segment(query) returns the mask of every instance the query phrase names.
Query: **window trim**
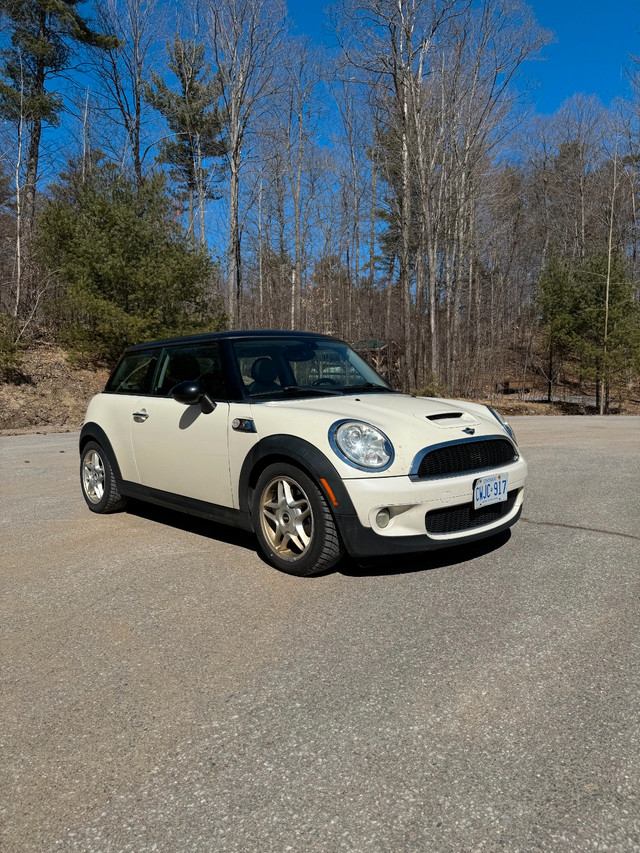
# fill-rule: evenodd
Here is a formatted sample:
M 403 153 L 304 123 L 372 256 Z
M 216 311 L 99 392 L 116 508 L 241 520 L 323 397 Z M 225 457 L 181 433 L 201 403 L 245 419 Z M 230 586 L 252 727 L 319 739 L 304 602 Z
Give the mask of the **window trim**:
M 103 393 L 110 394 L 117 396 L 143 396 L 147 397 L 152 396 L 151 390 L 119 390 L 115 388 L 110 388 L 118 371 L 127 358 L 149 356 L 151 361 L 155 357 L 157 360 L 153 372 L 149 381 L 149 389 L 153 389 L 162 351 L 162 347 L 153 347 L 148 350 L 127 351 L 123 354 L 108 379 Z
M 168 367 L 170 353 L 181 352 L 190 354 L 197 358 L 196 352 L 217 348 L 217 357 L 220 361 L 222 379 L 225 387 L 224 395 L 210 395 L 215 402 L 230 402 L 234 399 L 228 370 L 225 362 L 224 349 L 220 340 L 208 340 L 206 341 L 185 341 L 161 347 L 158 363 L 152 380 L 150 396 L 157 399 L 170 399 L 170 395 L 159 393 L 160 375 L 166 362 Z

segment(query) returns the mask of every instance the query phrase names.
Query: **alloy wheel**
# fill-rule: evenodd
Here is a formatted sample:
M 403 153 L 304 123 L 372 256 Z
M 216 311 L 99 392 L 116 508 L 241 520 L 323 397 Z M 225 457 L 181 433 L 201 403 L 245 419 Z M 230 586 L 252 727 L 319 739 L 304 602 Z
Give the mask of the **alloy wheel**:
M 96 504 L 100 502 L 104 496 L 105 486 L 105 470 L 103 461 L 100 455 L 94 450 L 91 450 L 84 456 L 82 470 L 82 479 L 84 492 L 90 502 Z
M 297 561 L 307 552 L 313 540 L 314 526 L 313 514 L 308 496 L 298 483 L 290 477 L 280 476 L 271 480 L 263 490 L 260 503 L 260 520 L 263 532 L 274 551 L 283 559 L 289 561 Z

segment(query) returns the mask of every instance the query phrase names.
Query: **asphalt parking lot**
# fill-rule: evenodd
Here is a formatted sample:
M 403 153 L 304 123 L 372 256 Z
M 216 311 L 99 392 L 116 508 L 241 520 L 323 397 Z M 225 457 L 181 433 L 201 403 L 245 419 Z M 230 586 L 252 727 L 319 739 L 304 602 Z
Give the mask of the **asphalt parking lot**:
M 324 853 L 343 851 L 466 853 L 470 851 L 640 851 L 640 417 L 511 418 L 530 468 L 523 520 L 501 541 L 362 568 L 346 563 L 320 578 L 300 579 L 277 573 L 259 558 L 250 535 L 149 507 L 100 517 L 87 511 L 78 487 L 77 434 L 0 437 L 0 851 L 21 851 L 210 851 Z

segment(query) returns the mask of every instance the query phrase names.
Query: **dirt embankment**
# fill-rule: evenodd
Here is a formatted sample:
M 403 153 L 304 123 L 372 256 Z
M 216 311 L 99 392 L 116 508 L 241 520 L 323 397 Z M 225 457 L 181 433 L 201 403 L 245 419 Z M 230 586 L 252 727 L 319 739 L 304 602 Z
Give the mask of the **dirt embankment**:
M 24 352 L 20 374 L 13 383 L 0 383 L 0 435 L 72 431 L 80 429 L 89 399 L 104 388 L 108 375 L 108 369 L 84 369 L 71 366 L 64 352 L 59 348 L 48 345 L 40 345 Z
M 56 346 L 41 344 L 24 352 L 22 364 L 14 383 L 0 383 L 0 435 L 74 431 L 80 429 L 88 402 L 92 396 L 103 389 L 108 377 L 108 369 L 83 369 L 71 365 L 64 351 Z M 594 414 L 596 409 L 568 402 L 551 404 L 523 402 L 513 395 L 498 395 L 474 402 L 484 402 L 493 406 L 504 415 L 546 414 L 551 415 L 574 414 Z M 621 406 L 621 414 L 640 414 L 640 404 L 636 401 Z

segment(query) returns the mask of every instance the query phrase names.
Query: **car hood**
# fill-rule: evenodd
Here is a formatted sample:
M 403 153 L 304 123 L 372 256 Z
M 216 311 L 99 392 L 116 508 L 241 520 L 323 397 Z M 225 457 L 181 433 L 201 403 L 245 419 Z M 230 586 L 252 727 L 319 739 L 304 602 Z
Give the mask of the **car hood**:
M 312 399 L 271 401 L 252 405 L 252 414 L 259 436 L 287 433 L 306 439 L 320 448 L 340 471 L 343 477 L 362 477 L 371 475 L 357 470 L 340 460 L 332 449 L 329 440 L 329 430 L 337 421 L 352 420 L 363 421 L 382 430 L 393 444 L 395 455 L 393 464 L 383 472 L 371 472 L 375 476 L 395 476 L 408 474 L 416 454 L 426 447 L 447 442 L 490 436 L 508 437 L 505 430 L 496 418 L 485 406 L 461 401 L 418 397 L 395 393 L 364 393 L 357 395 L 320 397 Z

